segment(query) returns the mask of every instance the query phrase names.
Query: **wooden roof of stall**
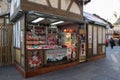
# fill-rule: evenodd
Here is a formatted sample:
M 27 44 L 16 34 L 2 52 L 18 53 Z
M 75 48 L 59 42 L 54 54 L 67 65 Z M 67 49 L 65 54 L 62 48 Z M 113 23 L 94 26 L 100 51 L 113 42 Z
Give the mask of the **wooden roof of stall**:
M 45 15 L 46 14 L 50 16 L 52 16 L 64 18 L 71 19 L 76 21 L 83 22 L 83 1 L 81 0 L 21 0 L 21 2 L 20 7 L 22 11 L 35 11 L 37 12 Z
M 103 18 L 102 18 L 96 14 L 93 14 L 93 15 L 107 23 L 108 23 L 109 27 L 111 28 L 115 27 L 111 24 L 113 23 L 111 23 Z
M 101 19 L 95 16 L 94 15 L 87 12 L 84 12 L 83 16 L 84 15 L 85 22 L 91 23 L 103 26 L 107 27 L 106 26 L 109 24 L 107 23 Z
M 103 26 L 105 26 L 107 28 L 113 28 L 114 26 L 108 21 L 102 18 L 96 14 L 91 14 L 87 12 L 84 12 L 84 17 L 85 21 L 90 23 L 97 24 Z

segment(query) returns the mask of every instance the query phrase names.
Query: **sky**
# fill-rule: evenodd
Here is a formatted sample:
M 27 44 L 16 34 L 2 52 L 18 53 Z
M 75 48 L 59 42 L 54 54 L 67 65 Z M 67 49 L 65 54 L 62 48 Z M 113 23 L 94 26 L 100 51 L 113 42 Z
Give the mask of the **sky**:
M 105 19 L 111 22 L 112 23 L 114 23 L 117 19 L 120 15 L 120 0 L 91 0 L 91 2 L 90 2 L 86 5 L 84 7 L 84 11 L 87 12 L 94 14 L 96 14 Z M 112 14 L 115 14 L 116 13 L 117 14 L 117 18 Z

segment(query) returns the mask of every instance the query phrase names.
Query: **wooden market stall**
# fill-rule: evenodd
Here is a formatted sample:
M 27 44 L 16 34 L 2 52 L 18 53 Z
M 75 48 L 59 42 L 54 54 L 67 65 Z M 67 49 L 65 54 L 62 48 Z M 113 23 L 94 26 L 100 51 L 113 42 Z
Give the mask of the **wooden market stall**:
M 9 21 L 10 21 L 9 18 L 9 13 L 5 13 L 7 14 L 0 15 L 0 68 L 2 66 L 11 65 L 12 63 L 12 36 L 13 28 Z
M 86 30 L 87 34 L 87 41 L 86 39 L 87 43 L 85 44 L 89 45 L 87 47 L 87 52 L 86 53 L 88 62 L 90 60 L 94 60 L 102 58 L 106 56 L 106 49 L 105 42 L 106 30 L 106 26 L 109 26 L 106 22 L 101 19 L 97 17 L 92 14 L 85 12 L 84 13 L 84 17 L 86 24 L 87 32 Z
M 79 64 L 79 62 L 82 62 L 86 60 L 86 30 L 84 26 L 83 19 L 83 2 L 82 2 L 78 0 L 12 0 L 10 13 L 11 21 L 14 22 L 14 27 L 13 25 L 14 31 L 14 60 L 16 68 L 21 72 L 24 77 L 29 77 L 57 70 L 69 67 Z

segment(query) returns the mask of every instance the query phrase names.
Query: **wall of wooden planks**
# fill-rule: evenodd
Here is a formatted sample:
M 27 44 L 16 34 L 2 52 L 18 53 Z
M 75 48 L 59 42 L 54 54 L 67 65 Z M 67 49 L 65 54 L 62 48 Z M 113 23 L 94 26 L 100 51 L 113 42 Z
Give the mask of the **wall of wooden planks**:
M 12 44 L 13 40 L 12 42 L 13 29 L 12 25 L 10 25 L 6 24 L 8 25 L 0 24 L 0 66 L 4 66 L 12 64 L 12 49 L 13 51 L 12 46 Z

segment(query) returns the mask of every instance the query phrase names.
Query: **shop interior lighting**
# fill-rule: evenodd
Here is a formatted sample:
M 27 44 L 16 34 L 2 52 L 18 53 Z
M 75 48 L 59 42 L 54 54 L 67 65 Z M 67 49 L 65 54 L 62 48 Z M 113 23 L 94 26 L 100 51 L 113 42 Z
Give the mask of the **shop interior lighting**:
M 44 18 L 40 18 L 42 17 L 38 18 L 32 21 L 32 23 L 36 23 L 41 21 L 45 19 Z
M 59 21 L 57 22 L 51 23 L 51 25 L 56 25 L 57 24 L 64 23 L 64 21 Z

